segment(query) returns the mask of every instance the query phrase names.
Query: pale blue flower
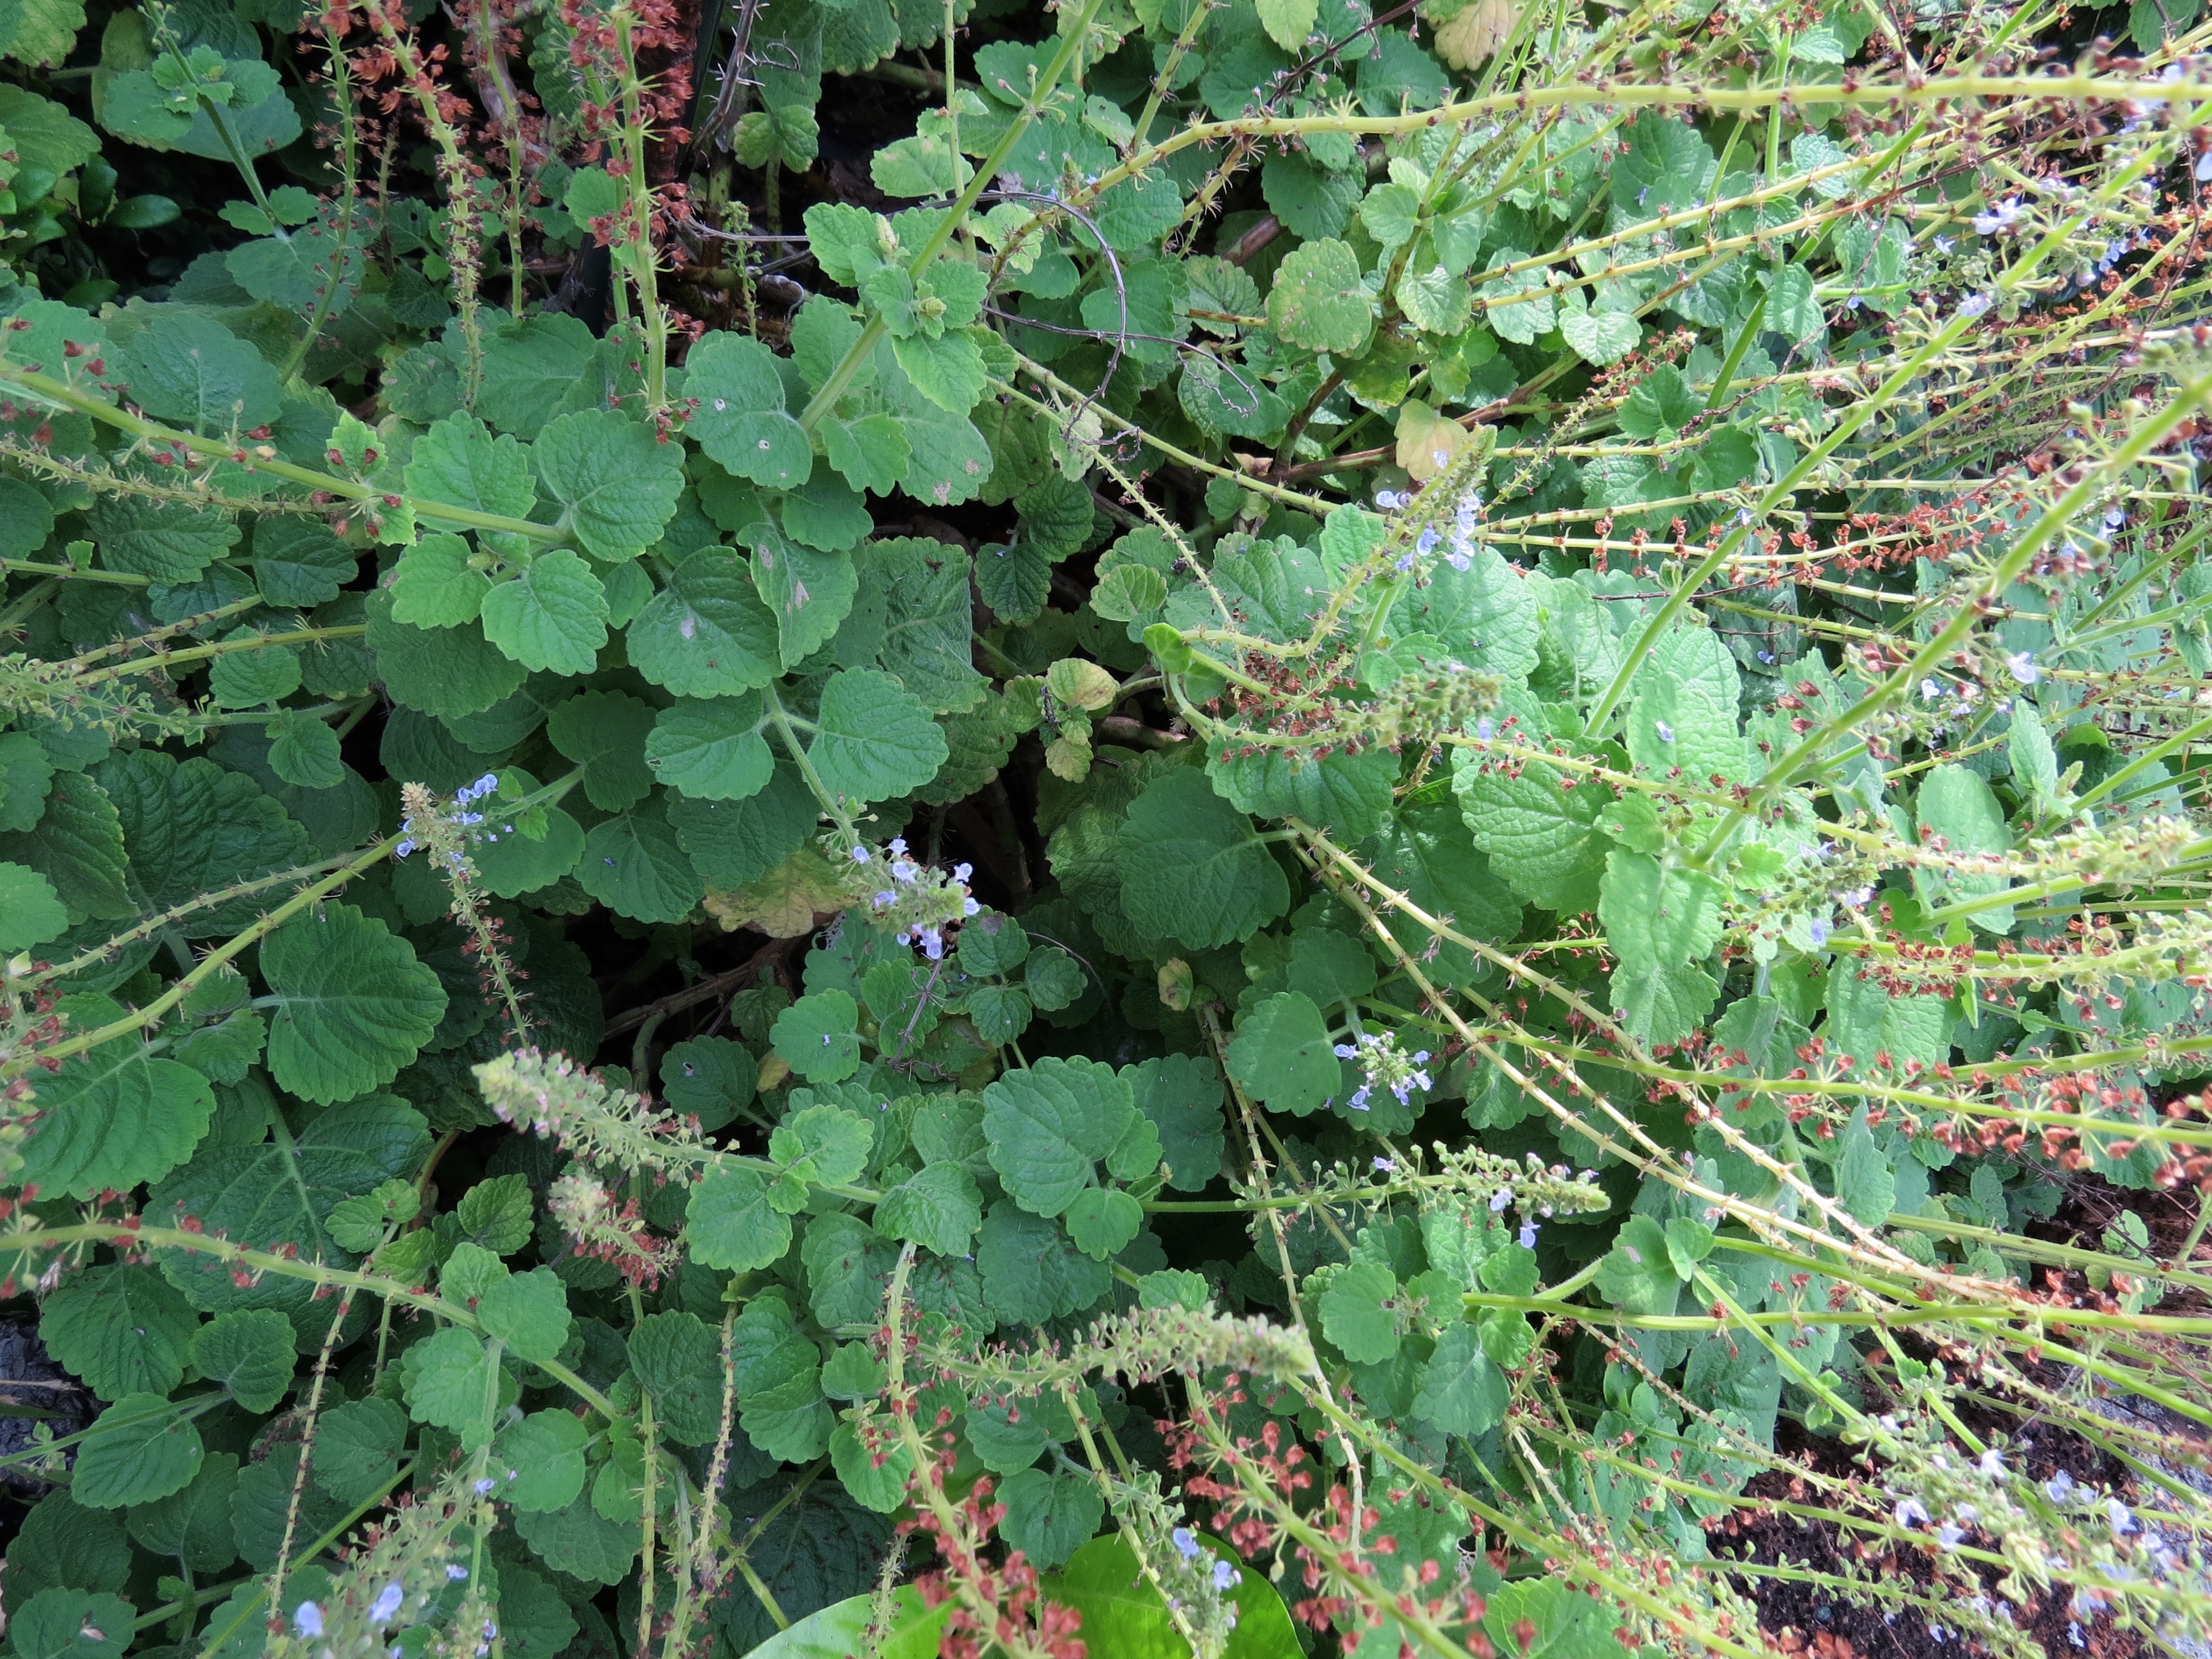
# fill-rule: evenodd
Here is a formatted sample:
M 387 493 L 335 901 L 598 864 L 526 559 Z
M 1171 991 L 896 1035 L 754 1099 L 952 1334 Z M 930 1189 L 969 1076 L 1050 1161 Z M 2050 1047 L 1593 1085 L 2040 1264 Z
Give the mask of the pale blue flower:
M 1174 1529 L 1170 1540 L 1180 1554 L 1186 1561 L 1196 1559 L 1203 1552 L 1190 1529 L 1180 1527 Z
M 324 1623 L 322 1609 L 313 1601 L 302 1601 L 295 1609 L 293 1622 L 296 1632 L 302 1637 L 319 1638 L 324 1633 Z
M 389 1583 L 381 1589 L 370 1607 L 368 1616 L 372 1624 L 378 1626 L 387 1625 L 398 1616 L 404 1598 L 404 1592 L 398 1582 Z

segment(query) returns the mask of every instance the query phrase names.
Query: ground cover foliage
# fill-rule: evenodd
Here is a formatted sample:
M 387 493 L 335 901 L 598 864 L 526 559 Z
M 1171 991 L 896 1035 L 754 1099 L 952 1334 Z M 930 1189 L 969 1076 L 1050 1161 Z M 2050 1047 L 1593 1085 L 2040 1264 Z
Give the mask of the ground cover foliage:
M 2181 1653 L 2212 1624 L 2205 1547 L 2208 853 L 2203 806 L 2212 599 L 2197 470 L 2212 419 L 2203 250 L 2212 69 L 2194 0 L 2081 15 L 2037 4 L 1292 0 L 578 0 L 305 7 L 289 0 L 0 0 L 0 1176 L 8 1349 L 6 1644 L 19 1659 L 1120 1656 Z

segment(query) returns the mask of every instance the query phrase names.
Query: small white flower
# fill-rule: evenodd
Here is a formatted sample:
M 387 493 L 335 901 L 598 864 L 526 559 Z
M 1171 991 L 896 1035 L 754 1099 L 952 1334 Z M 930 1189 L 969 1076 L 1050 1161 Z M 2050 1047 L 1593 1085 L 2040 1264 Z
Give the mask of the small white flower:
M 1978 1467 L 1982 1474 L 1991 1478 L 2001 1478 L 2005 1473 L 2002 1451 L 1993 1447 L 1984 1450 L 1978 1462 Z
M 317 1603 L 308 1600 L 298 1605 L 295 1611 L 293 1621 L 296 1632 L 302 1637 L 312 1638 L 320 1637 L 324 1632 L 323 1611 Z
M 2039 682 L 2042 672 L 2033 660 L 2032 652 L 2024 650 L 2008 654 L 2006 659 L 2008 670 L 2021 684 L 2032 685 Z
M 1893 1510 L 1893 1520 L 1896 1526 L 1905 1527 L 1923 1524 L 1929 1521 L 1929 1516 L 1924 1506 L 1917 1498 L 1908 1497 L 1899 1500 Z
M 1375 1171 L 1385 1173 L 1394 1173 L 1395 1170 L 1395 1161 L 1386 1157 L 1376 1156 L 1372 1158 L 1372 1168 Z

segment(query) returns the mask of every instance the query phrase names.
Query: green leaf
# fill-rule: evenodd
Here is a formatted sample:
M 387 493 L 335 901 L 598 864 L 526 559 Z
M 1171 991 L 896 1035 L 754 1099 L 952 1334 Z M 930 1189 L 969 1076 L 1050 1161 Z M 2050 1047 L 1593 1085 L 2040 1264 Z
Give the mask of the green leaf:
M 39 1335 L 50 1355 L 106 1401 L 140 1393 L 167 1396 L 181 1379 L 188 1348 L 198 1322 L 195 1314 L 150 1267 L 110 1264 L 93 1267 L 69 1279 L 47 1297 L 39 1310 Z
M 38 68 L 57 64 L 65 58 L 85 22 L 84 9 L 79 0 L 7 0 L 0 5 L 0 54 L 27 67 Z M 51 1656 L 41 1654 L 36 1659 L 52 1659 Z M 30 1650 L 19 1646 L 19 1650 L 28 1656 Z
M 442 718 L 457 719 L 488 709 L 517 692 L 528 677 L 528 671 L 491 644 L 475 626 L 425 629 L 398 622 L 392 617 L 393 597 L 387 590 L 370 592 L 366 600 L 367 644 L 374 655 L 375 672 L 395 702 Z
M 1618 362 L 1638 346 L 1642 331 L 1632 313 L 1608 309 L 1589 309 L 1579 289 L 1568 289 L 1559 301 L 1559 328 L 1569 348 L 1586 362 L 1603 367 Z
M 1325 165 L 1313 155 L 1291 152 L 1268 155 L 1261 168 L 1262 193 L 1268 207 L 1294 234 L 1307 239 L 1334 237 L 1346 230 L 1366 182 L 1363 170 Z
M 1001 1528 L 1007 1540 L 1035 1566 L 1046 1570 L 1060 1565 L 1097 1531 L 1104 1515 L 1104 1501 L 1095 1480 L 1083 1474 L 1030 1468 L 1008 1477 L 997 1494 L 1007 1510 Z
M 661 1059 L 661 1094 L 674 1109 L 699 1119 L 699 1128 L 720 1128 L 752 1103 L 757 1072 L 749 1048 L 726 1037 L 694 1037 L 674 1046 Z
M 540 1267 L 528 1273 L 514 1274 L 492 1285 L 477 1299 L 477 1312 L 486 1333 L 501 1342 L 520 1358 L 538 1363 L 556 1358 L 568 1337 L 572 1322 L 567 1305 L 565 1286 L 550 1267 Z
M 1041 1589 L 1047 1599 L 1081 1613 L 1083 1631 L 1094 1653 L 1125 1659 L 1188 1659 L 1191 1648 L 1178 1632 L 1161 1594 L 1142 1573 L 1127 1536 L 1118 1532 L 1083 1544 L 1061 1573 L 1045 1578 Z M 1237 1574 L 1232 1599 L 1237 1617 L 1218 1659 L 1282 1659 L 1299 1646 L 1290 1614 L 1263 1570 L 1248 1567 Z M 1239 1559 L 1225 1543 L 1200 1532 L 1195 1540 L 1235 1571 Z
M 534 461 L 546 492 L 565 507 L 564 519 L 589 552 L 603 559 L 627 558 L 655 544 L 673 513 L 684 483 L 681 445 L 659 438 L 644 423 L 608 409 L 586 409 L 558 416 L 545 424 L 533 447 Z
M 1702 411 L 1703 403 L 1692 392 L 1680 369 L 1663 364 L 1638 382 L 1621 408 L 1619 422 L 1623 432 L 1637 439 L 1652 439 L 1663 431 L 1678 430 Z
M 673 1311 L 650 1316 L 638 1322 L 627 1344 L 632 1369 L 653 1398 L 657 1415 L 668 1436 L 683 1445 L 702 1445 L 714 1442 L 719 1431 L 724 1389 L 720 1334 L 689 1312 Z
M 878 661 L 933 713 L 957 712 L 975 707 L 984 697 L 989 682 L 975 669 L 969 560 L 962 550 L 933 539 L 912 538 L 873 542 L 867 549 L 872 580 L 881 587 L 886 600 L 886 619 Z
M 1881 1226 L 1896 1202 L 1897 1183 L 1888 1158 L 1881 1150 L 1866 1123 L 1865 1108 L 1858 1108 L 1844 1135 L 1835 1165 L 1836 1195 L 1846 1211 L 1864 1226 Z
M 403 1176 L 411 1182 L 431 1144 L 422 1114 L 387 1096 L 350 1103 L 343 1112 L 321 1114 L 286 1141 L 253 1140 L 275 1104 L 256 1085 L 242 1101 L 246 1145 L 217 1138 L 147 1196 L 147 1213 L 192 1215 L 213 1234 L 260 1241 L 264 1248 L 291 1247 L 304 1259 L 347 1267 L 353 1258 L 329 1233 L 326 1221 L 339 1201 Z M 156 1253 L 164 1276 L 197 1307 L 214 1312 L 235 1308 L 274 1307 L 294 1316 L 296 1328 L 318 1344 L 329 1326 L 329 1310 L 315 1299 L 313 1282 L 270 1274 L 242 1285 L 234 1280 L 228 1264 L 204 1255 L 167 1249 Z
M 1348 244 L 1330 238 L 1304 244 L 1285 258 L 1268 295 L 1267 315 L 1275 331 L 1291 345 L 1349 356 L 1358 354 L 1370 338 L 1373 323 L 1373 299 L 1362 282 L 1358 258 Z
M 889 414 L 875 413 L 847 421 L 833 416 L 825 419 L 819 427 L 829 463 L 854 489 L 887 495 L 901 480 L 913 453 L 902 425 Z
M 103 496 L 94 506 L 88 518 L 102 567 L 112 571 L 139 575 L 166 584 L 195 581 L 211 562 L 226 556 L 240 538 L 237 525 L 217 512 L 125 496 Z
M 848 1186 L 857 1181 L 865 1169 L 875 1135 L 872 1125 L 860 1115 L 832 1103 L 816 1103 L 792 1111 L 770 1134 L 769 1153 L 775 1161 L 801 1180 L 831 1187 Z
M 533 1201 L 527 1179 L 520 1174 L 507 1174 L 483 1180 L 464 1194 L 454 1212 L 463 1238 L 501 1256 L 513 1255 L 528 1243 L 532 1232 Z
M 923 703 L 889 673 L 866 669 L 839 671 L 824 685 L 808 757 L 825 787 L 841 799 L 870 803 L 907 793 L 927 784 L 950 755 L 945 737 Z
M 349 1508 L 368 1499 L 392 1479 L 405 1438 L 408 1419 L 395 1401 L 374 1395 L 326 1409 L 319 1419 L 310 1469 L 316 1485 L 332 1499 Z
M 820 809 L 811 792 L 789 766 L 780 767 L 763 790 L 737 803 L 674 798 L 668 804 L 667 818 L 696 870 L 711 888 L 722 892 L 744 888 L 777 869 L 804 844 L 815 828 Z
M 511 579 L 491 586 L 480 599 L 483 635 L 504 653 L 532 671 L 581 675 L 592 672 L 607 638 L 608 605 L 605 588 L 598 576 L 579 555 L 562 548 L 538 555 Z
M 690 1192 L 686 1211 L 689 1258 L 708 1267 L 746 1273 L 765 1267 L 781 1259 L 790 1248 L 793 1228 L 790 1218 L 769 1203 L 769 1181 L 757 1170 L 726 1165 L 714 1168 Z
M 1446 1432 L 1477 1437 L 1503 1422 L 1510 1398 L 1509 1382 L 1482 1347 L 1477 1326 L 1456 1319 L 1445 1327 L 1430 1358 L 1421 1366 L 1413 1410 L 1416 1416 L 1425 1418 Z
M 177 1407 L 155 1394 L 135 1394 L 124 1396 L 101 1413 L 77 1447 L 70 1489 L 77 1504 L 105 1510 L 149 1503 L 183 1489 L 198 1472 L 204 1454 L 198 1431 Z
M 507 517 L 527 518 L 537 500 L 530 453 L 512 434 L 496 434 L 474 414 L 458 412 L 438 420 L 416 441 L 403 472 L 407 490 L 410 495 Z M 508 532 L 491 532 L 485 540 L 503 554 L 520 554 L 524 550 Z
M 854 560 L 848 553 L 816 551 L 786 540 L 767 525 L 747 527 L 744 536 L 754 550 L 752 563 L 755 590 L 776 618 L 781 664 L 788 671 L 831 639 L 851 609 L 860 584 Z
M 388 585 L 392 596 L 392 616 L 397 621 L 427 628 L 449 628 L 476 621 L 491 585 L 489 574 L 471 565 L 472 552 L 466 542 L 455 534 L 435 532 L 425 535 L 403 552 Z
M 128 383 L 131 398 L 157 418 L 210 434 L 248 430 L 276 421 L 282 407 L 282 393 L 276 373 L 254 349 L 210 319 L 178 308 L 160 307 L 149 312 L 149 321 L 121 351 L 121 378 Z
M 131 1507 L 126 1516 L 131 1537 L 155 1554 L 179 1558 L 194 1573 L 216 1573 L 239 1558 L 233 1517 L 241 1461 L 234 1453 L 214 1453 L 204 1457 L 199 1472 L 185 1488 L 150 1504 Z
M 0 732 L 0 832 L 21 832 L 34 828 L 42 816 L 45 800 L 52 782 L 55 769 L 37 738 L 27 732 Z
M 945 1257 L 965 1256 L 982 1219 L 980 1190 L 972 1176 L 957 1163 L 933 1163 L 884 1193 L 874 1212 L 875 1227 L 889 1237 L 913 1242 Z
M 521 318 L 506 319 L 483 343 L 483 383 L 475 403 L 484 416 L 497 428 L 526 440 L 533 438 L 579 386 L 600 346 L 581 319 L 563 313 L 534 312 Z
M 409 1347 L 400 1361 L 403 1385 L 410 1411 L 416 1420 L 452 1431 L 470 1450 L 483 1445 L 490 1435 L 496 1403 L 496 1368 L 481 1339 L 459 1327 L 447 1327 Z
M 2012 839 L 2002 806 L 1989 783 L 1970 768 L 1955 763 L 1946 763 L 1932 768 L 1922 781 L 1917 801 L 1917 816 L 1923 846 L 1935 846 L 1930 837 L 1940 837 L 1942 849 L 1957 857 L 2000 854 L 2011 851 Z M 1922 866 L 1914 871 L 1916 888 L 1929 906 L 1982 897 L 2004 891 L 2010 880 L 2002 872 L 1948 871 Z M 2014 919 L 2013 906 L 2004 905 L 1978 910 L 1967 919 L 1985 932 L 2002 934 L 2010 931 Z
M 132 1638 L 135 1607 L 118 1595 L 52 1587 L 31 1596 L 15 1609 L 10 1620 L 11 1647 L 21 1659 L 118 1659 Z
M 877 149 L 869 169 L 876 189 L 889 196 L 913 198 L 956 194 L 973 176 L 973 169 L 943 136 L 914 136 L 895 141 Z
M 1319 1301 L 1323 1333 L 1355 1364 L 1381 1364 L 1396 1355 L 1401 1340 L 1396 1310 L 1389 1305 L 1399 1293 L 1396 1278 L 1389 1267 L 1374 1262 L 1354 1261 L 1338 1271 L 1322 1291 Z
M 524 1514 L 562 1510 L 580 1494 L 586 1474 L 584 1451 L 590 1432 L 580 1419 L 566 1410 L 552 1409 L 531 1413 L 501 1429 L 494 1443 L 495 1463 L 503 1464 L 511 1477 L 501 1496 Z
M 1182 1054 L 1171 1054 L 1144 1061 L 1127 1072 L 1135 1105 L 1157 1130 L 1163 1160 L 1170 1166 L 1169 1185 L 1179 1191 L 1200 1191 L 1219 1173 L 1224 1146 L 1223 1113 L 1224 1085 L 1212 1060 Z
M 347 776 L 339 736 L 326 720 L 312 713 L 294 710 L 269 723 L 265 728 L 270 738 L 269 767 L 282 782 L 312 791 L 342 786 Z
M 629 1574 L 640 1548 L 640 1526 L 608 1521 L 600 1516 L 580 1481 L 578 1496 L 563 1507 L 542 1511 L 518 1509 L 515 1531 L 548 1566 L 586 1582 L 611 1586 Z
M 1163 775 L 1132 803 L 1117 837 L 1117 862 L 1124 910 L 1146 934 L 1170 937 L 1200 951 L 1244 939 L 1289 908 L 1289 882 L 1244 814 L 1214 793 L 1201 772 L 1183 768 Z
M 900 368 L 920 392 L 934 404 L 953 415 L 964 416 L 981 398 L 988 382 L 981 349 L 966 331 L 948 331 L 934 337 L 921 334 L 891 340 L 892 349 Z
M 1226 742 L 1210 746 L 1206 771 L 1215 788 L 1241 811 L 1264 817 L 1297 817 L 1335 831 L 1347 842 L 1363 840 L 1380 828 L 1389 813 L 1399 767 L 1398 756 L 1379 746 L 1354 754 L 1336 750 L 1318 758 L 1268 748 L 1253 755 L 1233 751 L 1240 746 Z
M 0 862 L 0 952 L 14 953 L 58 938 L 69 927 L 68 914 L 47 878 L 20 864 Z
M 1091 1307 L 1108 1293 L 1114 1281 L 1105 1266 L 1075 1249 L 1056 1221 L 1029 1213 L 1010 1200 L 1000 1200 L 988 1213 L 977 1243 L 976 1258 L 989 1310 L 1002 1324 L 1027 1326 L 1071 1315 Z
M 814 1083 L 835 1083 L 852 1075 L 859 1067 L 858 1005 L 850 994 L 834 987 L 801 997 L 776 1017 L 770 1036 L 775 1049 L 800 1077 Z
M 1094 1162 L 1112 1152 L 1135 1114 L 1130 1081 L 1099 1062 L 1049 1057 L 1024 1070 L 1009 1072 L 986 1087 L 984 1123 L 990 1161 L 1009 1193 L 1024 1207 L 1042 1216 L 1058 1216 L 1092 1180 Z
M 985 1041 L 998 1046 L 1016 1041 L 1032 1022 L 1035 1004 L 1025 990 L 1012 987 L 987 985 L 972 991 L 968 997 L 968 1016 Z
M 205 1077 L 184 1064 L 153 1054 L 135 1035 L 125 1035 L 67 1061 L 58 1073 L 36 1079 L 33 1095 L 41 1114 L 22 1147 L 19 1180 L 53 1194 L 87 1199 L 108 1188 L 125 1193 L 140 1182 L 158 1181 L 188 1158 L 209 1125 L 216 1102 Z
M 1953 1019 L 1948 998 L 1935 994 L 1891 994 L 1878 975 L 1865 969 L 1857 959 L 1844 956 L 1829 971 L 1826 996 L 1827 1019 L 1821 1030 L 1828 1054 L 1863 1067 L 1905 1067 L 1911 1060 L 1931 1066 L 1950 1060 Z
M 678 564 L 665 587 L 648 602 L 625 630 L 625 644 L 632 665 L 647 679 L 683 698 L 729 696 L 765 686 L 781 672 L 781 653 L 776 617 L 757 593 L 748 568 L 726 549 L 709 548 L 696 552 Z
M 1625 969 L 1634 971 L 1685 966 L 1710 956 L 1720 940 L 1726 888 L 1704 872 L 1663 865 L 1652 856 L 1616 848 L 1607 857 L 1598 911 L 1609 946 Z
M 1605 791 L 1583 787 L 1565 791 L 1559 787 L 1560 771 L 1541 761 L 1516 762 L 1513 773 L 1466 748 L 1455 757 L 1453 787 L 1464 820 L 1478 848 L 1489 855 L 1492 866 L 1525 899 L 1542 908 L 1571 915 L 1594 908 L 1608 842 L 1595 826 L 1597 816 L 1611 799 Z
M 812 451 L 805 433 L 786 410 L 784 389 L 774 356 L 755 339 L 718 331 L 706 335 L 693 346 L 686 361 L 685 394 L 696 403 L 685 429 L 711 459 L 733 474 L 771 489 L 793 489 L 805 483 L 811 473 Z
M 789 1462 L 804 1462 L 821 1455 L 835 1420 L 819 1382 L 819 1351 L 797 1327 L 792 1313 L 780 1302 L 763 1298 L 751 1301 L 736 1322 L 732 1340 L 741 1427 L 755 1446 L 769 1455 Z
M 276 929 L 260 947 L 260 966 L 273 1000 L 268 1064 L 279 1085 L 304 1099 L 323 1103 L 351 1098 L 389 1082 L 432 1036 L 447 1010 L 447 996 L 434 971 L 419 962 L 409 943 L 391 934 L 385 924 L 346 904 L 326 903 Z
M 1583 1594 L 1579 1588 L 1554 1577 L 1517 1579 L 1500 1585 L 1488 1594 L 1483 1628 L 1498 1650 L 1520 1655 L 1522 1659 L 1628 1659 L 1629 1652 L 1611 1633 L 1618 1616 L 1606 1602 Z
M 90 917 L 112 919 L 137 914 L 125 882 L 126 861 L 122 829 L 116 807 L 99 784 L 80 773 L 56 773 L 37 823 L 29 830 L 0 834 L 0 859 L 29 869 L 48 880 L 73 926 Z
M 199 1328 L 191 1341 L 191 1364 L 204 1377 L 226 1387 L 239 1407 L 250 1413 L 270 1413 L 291 1386 L 296 1357 L 292 1324 L 283 1314 L 269 1309 L 225 1312 Z
M 1255 1097 L 1272 1109 L 1305 1116 L 1326 1104 L 1340 1091 L 1341 1072 L 1325 1021 L 1311 999 L 1299 991 L 1284 991 L 1263 999 L 1243 1016 L 1226 1054 L 1230 1073 Z
M 1122 1189 L 1093 1187 L 1079 1192 L 1066 1211 L 1066 1224 L 1069 1235 L 1079 1249 L 1100 1261 L 1106 1261 L 1127 1247 L 1135 1237 L 1143 1226 L 1143 1211 L 1137 1200 Z
M 545 732 L 557 751 L 584 768 L 583 788 L 593 806 L 616 812 L 635 805 L 649 795 L 654 779 L 644 753 L 656 717 L 651 704 L 623 693 L 595 690 L 580 693 L 557 706 L 548 718 Z
M 312 855 L 306 833 L 248 775 L 222 770 L 206 758 L 177 761 L 156 750 L 143 750 L 112 757 L 100 767 L 97 776 L 114 806 L 131 861 L 131 874 L 151 910 L 185 905 L 228 884 L 305 864 Z M 267 907 L 265 893 L 202 908 L 174 925 L 189 938 L 228 933 L 245 927 Z
M 78 1504 L 65 1488 L 53 1488 L 31 1509 L 8 1553 L 9 1593 L 11 1598 L 25 1598 L 42 1589 L 57 1586 L 94 1591 L 120 1590 L 132 1572 L 131 1548 L 121 1522 L 108 1513 Z
M 621 915 L 647 923 L 678 922 L 690 915 L 707 893 L 705 882 L 690 860 L 658 799 L 647 801 L 624 816 L 603 821 L 588 832 L 576 874 L 586 891 Z
M 1683 1280 L 1675 1272 L 1665 1231 L 1659 1222 L 1646 1215 L 1630 1216 L 1601 1267 L 1595 1284 L 1607 1303 L 1626 1313 L 1643 1315 L 1669 1315 L 1674 1311 Z

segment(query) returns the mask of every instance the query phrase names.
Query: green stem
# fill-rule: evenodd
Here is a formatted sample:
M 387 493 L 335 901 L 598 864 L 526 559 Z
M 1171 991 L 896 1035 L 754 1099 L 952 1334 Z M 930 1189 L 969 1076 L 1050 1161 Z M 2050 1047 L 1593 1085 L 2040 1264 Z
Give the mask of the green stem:
M 542 544 L 558 543 L 564 537 L 553 527 L 524 520 L 392 492 L 388 487 L 245 452 L 224 441 L 185 433 L 147 419 L 49 376 L 0 360 L 0 380 L 45 402 L 89 416 L 145 443 L 189 453 L 208 461 L 234 463 L 249 473 L 266 474 L 350 502 L 386 504 L 394 501 L 411 510 L 417 520 L 459 528 L 502 532 Z
M 1063 20 L 1063 34 L 1057 51 L 1039 75 L 1035 89 L 906 268 L 910 276 L 919 277 L 953 238 L 975 202 L 996 177 L 1082 47 L 1105 0 L 1084 0 L 1082 9 L 1071 23 Z M 800 425 L 811 433 L 835 407 L 886 332 L 880 313 L 871 315 L 866 325 L 799 416 Z

